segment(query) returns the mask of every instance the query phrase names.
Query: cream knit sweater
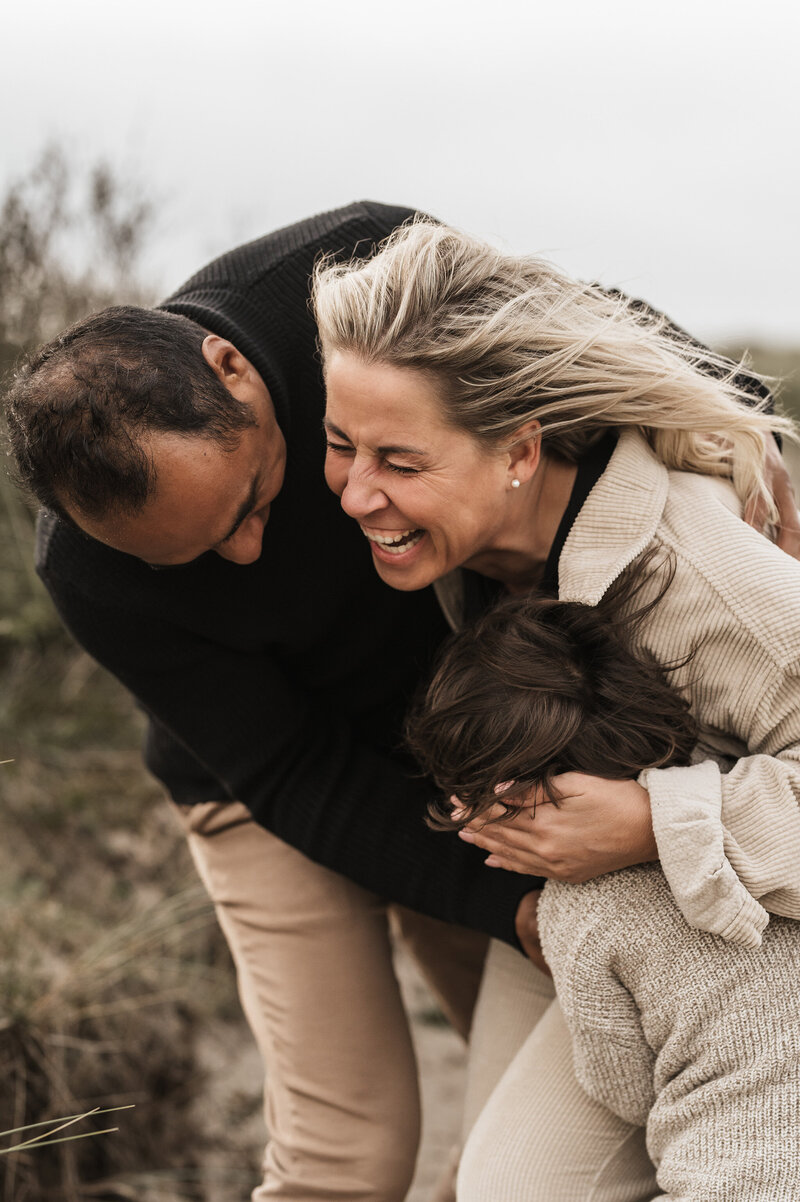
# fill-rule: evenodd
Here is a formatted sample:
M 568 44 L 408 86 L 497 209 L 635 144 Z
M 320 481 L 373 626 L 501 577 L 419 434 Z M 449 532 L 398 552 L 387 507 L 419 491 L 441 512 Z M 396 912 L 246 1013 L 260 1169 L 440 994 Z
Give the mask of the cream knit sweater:
M 689 928 L 676 906 L 660 868 L 648 865 L 613 873 L 579 886 L 548 881 L 538 909 L 542 942 L 572 1039 L 576 1074 L 588 1094 L 630 1123 L 646 1126 L 648 1151 L 657 1169 L 658 1185 L 673 1202 L 788 1202 L 800 1199 L 800 923 L 773 918 L 759 948 L 746 948 Z

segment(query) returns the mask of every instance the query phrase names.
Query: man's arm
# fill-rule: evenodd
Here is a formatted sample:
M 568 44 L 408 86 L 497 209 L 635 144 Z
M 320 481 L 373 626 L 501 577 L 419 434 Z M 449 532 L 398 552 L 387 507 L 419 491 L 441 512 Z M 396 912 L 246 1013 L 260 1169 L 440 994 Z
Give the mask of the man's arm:
M 537 882 L 529 877 L 487 871 L 475 850 L 427 828 L 424 819 L 431 792 L 427 782 L 409 776 L 402 765 L 362 744 L 341 714 L 316 708 L 266 653 L 242 653 L 193 635 L 190 631 L 91 596 L 56 578 L 45 569 L 41 572 L 64 622 L 81 645 L 125 684 L 151 715 L 219 782 L 221 798 L 241 799 L 259 823 L 314 860 L 341 873 L 379 895 L 440 919 L 483 931 L 517 946 L 515 919 L 520 900 Z

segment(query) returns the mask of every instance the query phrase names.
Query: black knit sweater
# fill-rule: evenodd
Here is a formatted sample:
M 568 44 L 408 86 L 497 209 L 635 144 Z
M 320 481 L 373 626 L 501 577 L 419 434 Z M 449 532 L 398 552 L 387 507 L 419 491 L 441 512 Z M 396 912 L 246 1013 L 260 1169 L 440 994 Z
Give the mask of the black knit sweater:
M 272 508 L 259 561 L 243 567 L 210 553 L 183 567 L 157 573 L 133 557 L 109 549 L 46 514 L 40 518 L 37 567 L 63 618 L 79 642 L 130 689 L 151 717 L 145 758 L 178 803 L 240 799 L 258 822 L 304 853 L 391 900 L 514 942 L 513 918 L 520 898 L 536 881 L 482 867 L 483 854 L 451 836 L 430 832 L 423 821 L 431 787 L 414 775 L 399 751 L 401 715 L 445 628 L 432 592 L 400 593 L 383 584 L 373 569 L 367 541 L 324 484 L 323 391 L 308 300 L 309 273 L 319 252 L 366 253 L 412 211 L 365 202 L 312 218 L 232 251 L 198 273 L 162 305 L 231 340 L 258 370 L 268 387 L 287 443 L 286 481 Z

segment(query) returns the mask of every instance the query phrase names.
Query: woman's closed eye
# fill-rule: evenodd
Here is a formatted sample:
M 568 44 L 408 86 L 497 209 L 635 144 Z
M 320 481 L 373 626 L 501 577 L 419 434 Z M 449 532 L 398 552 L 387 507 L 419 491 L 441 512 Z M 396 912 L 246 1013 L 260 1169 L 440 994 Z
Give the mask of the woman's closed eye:
M 353 447 L 348 444 L 332 441 L 329 436 L 326 440 L 326 446 L 328 451 L 338 455 L 347 456 L 351 456 L 355 453 Z M 419 469 L 405 465 L 398 464 L 388 460 L 384 460 L 383 464 L 388 470 L 401 475 L 414 475 L 419 473 Z
M 387 461 L 385 461 L 385 465 L 388 470 L 403 475 L 415 475 L 419 473 L 419 469 L 404 465 L 401 465 Z

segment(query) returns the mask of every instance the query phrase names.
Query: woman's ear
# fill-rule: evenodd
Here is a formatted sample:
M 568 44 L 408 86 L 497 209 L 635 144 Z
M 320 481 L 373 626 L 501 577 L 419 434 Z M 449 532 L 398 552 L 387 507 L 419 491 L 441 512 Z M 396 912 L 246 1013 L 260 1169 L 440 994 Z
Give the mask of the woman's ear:
M 530 420 L 515 431 L 511 445 L 508 449 L 509 473 L 511 481 L 520 481 L 512 487 L 518 487 L 533 477 L 541 461 L 541 424 L 535 420 Z

